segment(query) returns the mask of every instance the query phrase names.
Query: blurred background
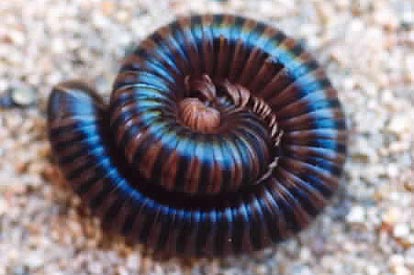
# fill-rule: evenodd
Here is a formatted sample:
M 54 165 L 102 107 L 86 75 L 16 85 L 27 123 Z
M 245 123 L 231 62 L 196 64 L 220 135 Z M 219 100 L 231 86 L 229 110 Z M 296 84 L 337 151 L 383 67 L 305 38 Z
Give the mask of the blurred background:
M 197 0 L 154 1 L 134 0 L 123 1 L 43 0 L 0 0 L 0 275 L 52 274 L 57 275 L 82 274 L 253 274 L 320 275 L 329 274 L 414 275 L 414 45 L 414 0 L 289 0 L 261 1 L 225 0 L 219 1 Z M 324 67 L 337 90 L 348 118 L 351 136 L 348 162 L 340 191 L 326 211 L 305 231 L 280 245 L 249 256 L 216 260 L 181 261 L 175 260 L 160 262 L 144 256 L 140 248 L 127 246 L 122 240 L 102 233 L 97 222 L 81 206 L 79 200 L 63 182 L 51 161 L 51 155 L 45 132 L 45 105 L 52 86 L 62 80 L 81 78 L 93 82 L 102 94 L 108 95 L 122 57 L 152 31 L 174 19 L 178 14 L 225 12 L 248 16 L 274 25 L 302 43 Z

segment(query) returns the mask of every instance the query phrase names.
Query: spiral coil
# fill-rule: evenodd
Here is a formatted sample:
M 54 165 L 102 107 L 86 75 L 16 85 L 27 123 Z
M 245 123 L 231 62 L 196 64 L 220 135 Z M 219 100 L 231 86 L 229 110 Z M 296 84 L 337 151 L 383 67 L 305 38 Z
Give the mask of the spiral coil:
M 253 20 L 231 15 L 206 15 L 181 18 L 167 26 L 161 28 L 139 44 L 136 50 L 126 58 L 115 81 L 109 106 L 87 85 L 77 82 L 63 82 L 53 89 L 48 106 L 48 131 L 53 150 L 68 182 L 101 220 L 104 226 L 165 255 L 218 256 L 241 253 L 259 249 L 284 239 L 308 225 L 314 216 L 320 212 L 337 188 L 345 159 L 347 134 L 344 116 L 336 92 L 317 63 L 301 46 L 277 29 Z

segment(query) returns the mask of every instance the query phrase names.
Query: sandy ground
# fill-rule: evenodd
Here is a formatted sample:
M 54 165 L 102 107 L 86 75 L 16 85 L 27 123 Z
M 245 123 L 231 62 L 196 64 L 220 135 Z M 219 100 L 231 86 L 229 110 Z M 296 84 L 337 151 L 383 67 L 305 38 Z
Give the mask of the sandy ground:
M 414 174 L 413 169 L 414 147 L 414 3 L 410 0 L 364 0 L 310 1 L 306 0 L 254 1 L 231 0 L 227 1 L 165 1 L 1 0 L 0 5 L 0 99 L 0 185 L 0 275 L 47 274 L 226 274 L 258 274 L 321 275 L 325 274 L 414 275 Z M 52 86 L 63 79 L 82 78 L 92 82 L 107 96 L 122 57 L 134 42 L 138 42 L 156 28 L 170 21 L 178 14 L 199 13 L 203 12 L 231 12 L 267 21 L 303 43 L 327 69 L 328 74 L 338 91 L 348 117 L 351 132 L 350 153 L 340 191 L 326 211 L 304 232 L 276 247 L 248 256 L 218 260 L 172 260 L 160 262 L 143 255 L 141 247 L 128 247 L 121 239 L 101 233 L 97 221 L 89 216 L 73 193 L 64 185 L 51 161 L 51 155 L 45 132 L 45 103 Z M 26 108 L 7 108 L 10 104 L 9 93 L 13 100 L 24 105 L 35 99 L 35 104 Z

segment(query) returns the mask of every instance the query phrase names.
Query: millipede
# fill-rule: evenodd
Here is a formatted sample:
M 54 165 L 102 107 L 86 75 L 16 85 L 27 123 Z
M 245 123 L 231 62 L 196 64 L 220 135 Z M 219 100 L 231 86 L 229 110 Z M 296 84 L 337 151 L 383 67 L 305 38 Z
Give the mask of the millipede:
M 103 227 L 117 233 L 155 253 L 174 256 L 203 257 L 217 257 L 259 250 L 285 239 L 306 227 L 325 206 L 338 188 L 346 156 L 347 134 L 345 119 L 336 91 L 317 62 L 301 45 L 278 29 L 261 22 L 233 15 L 218 14 L 182 17 L 156 31 L 139 43 L 133 53 L 126 57 L 115 80 L 109 102 L 105 102 L 92 87 L 79 81 L 62 82 L 53 88 L 48 104 L 48 133 L 54 156 L 68 183 L 101 221 Z

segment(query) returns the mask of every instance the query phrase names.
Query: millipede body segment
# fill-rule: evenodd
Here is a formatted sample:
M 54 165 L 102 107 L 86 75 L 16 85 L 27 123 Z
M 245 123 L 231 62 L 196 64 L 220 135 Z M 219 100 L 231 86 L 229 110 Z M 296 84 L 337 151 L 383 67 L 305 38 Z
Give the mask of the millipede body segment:
M 101 219 L 103 226 L 164 255 L 199 256 L 219 256 L 242 253 L 260 249 L 284 239 L 303 228 L 321 211 L 337 188 L 346 154 L 346 124 L 337 95 L 320 66 L 300 45 L 277 29 L 260 22 L 231 15 L 204 15 L 181 18 L 167 26 L 161 28 L 139 44 L 134 52 L 126 58 L 115 81 L 109 104 L 104 102 L 93 89 L 80 82 L 63 82 L 53 89 L 48 106 L 48 128 L 51 145 L 66 179 L 77 193 Z

